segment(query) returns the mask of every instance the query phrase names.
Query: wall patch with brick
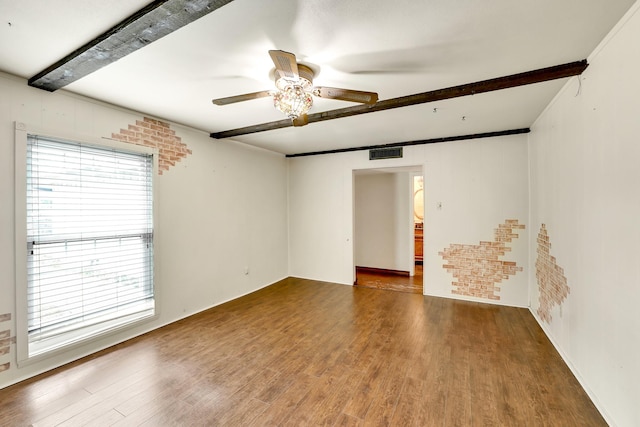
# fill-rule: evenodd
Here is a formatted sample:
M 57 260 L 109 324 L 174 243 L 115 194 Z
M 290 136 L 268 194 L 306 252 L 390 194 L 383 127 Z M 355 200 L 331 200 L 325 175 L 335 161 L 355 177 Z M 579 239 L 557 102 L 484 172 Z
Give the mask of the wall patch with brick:
M 519 224 L 517 219 L 507 219 L 504 223 L 499 225 L 494 231 L 494 241 L 481 241 L 479 245 L 452 244 L 438 254 L 447 262 L 442 266 L 454 277 L 452 294 L 494 300 L 500 300 L 500 296 L 496 293 L 501 289 L 497 285 L 523 269 L 516 262 L 500 260 L 504 255 L 512 250 L 507 244 L 519 236 L 516 231 L 525 228 L 524 224 Z
M 563 269 L 556 263 L 556 258 L 550 255 L 550 251 L 551 245 L 545 223 L 542 224 L 537 238 L 537 244 L 536 277 L 538 285 L 539 295 L 539 306 L 537 310 L 538 317 L 549 324 L 552 320 L 551 311 L 554 305 L 560 306 L 567 297 L 570 291 Z
M 5 314 L 0 314 L 0 372 L 7 371 L 10 367 L 10 362 L 6 361 L 10 352 L 11 348 L 11 344 L 15 344 L 15 337 L 11 337 L 11 330 L 6 324 L 10 322 L 11 318 L 11 313 Z
M 111 137 L 116 140 L 148 147 L 157 148 L 159 152 L 159 174 L 162 175 L 164 171 L 167 171 L 188 155 L 192 154 L 192 150 L 188 148 L 186 144 L 182 142 L 180 137 L 176 136 L 176 132 L 170 128 L 169 123 L 144 116 L 143 120 L 136 120 L 136 124 L 129 124 L 127 129 L 120 129 L 120 133 L 112 133 Z

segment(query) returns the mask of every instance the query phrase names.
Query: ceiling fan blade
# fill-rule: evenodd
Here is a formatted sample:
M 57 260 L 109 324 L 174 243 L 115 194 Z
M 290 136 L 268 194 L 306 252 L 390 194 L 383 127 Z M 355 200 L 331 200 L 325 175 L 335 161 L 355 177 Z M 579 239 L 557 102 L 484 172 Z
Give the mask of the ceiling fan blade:
M 298 80 L 299 76 L 297 62 L 295 55 L 291 53 L 280 50 L 269 50 L 269 54 L 273 61 L 279 77 L 284 78 L 290 80 Z
M 299 127 L 307 125 L 309 122 L 307 113 L 302 115 L 292 120 L 293 126 L 295 127 Z
M 259 98 L 266 97 L 271 95 L 271 91 L 261 91 L 259 92 L 249 93 L 241 95 L 232 96 L 223 98 L 213 99 L 212 103 L 216 105 L 220 105 L 220 106 L 239 102 L 251 100 Z
M 378 100 L 378 94 L 374 92 L 370 92 L 328 87 L 315 87 L 313 94 L 322 98 L 334 99 L 369 104 L 375 104 Z

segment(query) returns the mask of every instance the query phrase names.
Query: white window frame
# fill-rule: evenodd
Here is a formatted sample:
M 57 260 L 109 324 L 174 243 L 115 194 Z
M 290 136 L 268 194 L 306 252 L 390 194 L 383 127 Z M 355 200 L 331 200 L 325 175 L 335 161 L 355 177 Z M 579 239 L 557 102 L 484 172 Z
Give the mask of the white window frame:
M 148 321 L 157 319 L 159 314 L 159 300 L 156 279 L 153 279 L 155 307 L 153 314 L 143 318 L 138 318 L 124 323 L 120 322 L 113 327 L 79 339 L 58 348 L 33 356 L 29 356 L 27 292 L 27 201 L 27 142 L 29 134 L 57 140 L 62 140 L 104 148 L 108 148 L 151 155 L 153 164 L 152 177 L 152 198 L 154 241 L 156 240 L 155 232 L 156 228 L 156 181 L 158 174 L 158 149 L 130 144 L 108 139 L 100 139 L 84 135 L 66 134 L 62 132 L 49 132 L 19 122 L 15 122 L 15 248 L 16 275 L 15 279 L 16 315 L 16 345 L 18 366 L 24 366 L 66 352 L 70 350 Z M 153 275 L 157 278 L 157 264 L 153 262 Z

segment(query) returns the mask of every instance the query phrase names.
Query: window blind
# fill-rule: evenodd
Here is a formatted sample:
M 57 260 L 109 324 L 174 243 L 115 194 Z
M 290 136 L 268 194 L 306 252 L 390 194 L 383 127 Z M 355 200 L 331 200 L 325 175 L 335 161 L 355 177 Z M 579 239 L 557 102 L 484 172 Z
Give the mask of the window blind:
M 152 191 L 153 163 L 150 155 L 92 146 L 29 135 L 27 141 L 27 287 L 29 352 L 30 356 L 73 342 L 141 317 L 153 314 L 154 304 L 153 265 L 153 208 Z

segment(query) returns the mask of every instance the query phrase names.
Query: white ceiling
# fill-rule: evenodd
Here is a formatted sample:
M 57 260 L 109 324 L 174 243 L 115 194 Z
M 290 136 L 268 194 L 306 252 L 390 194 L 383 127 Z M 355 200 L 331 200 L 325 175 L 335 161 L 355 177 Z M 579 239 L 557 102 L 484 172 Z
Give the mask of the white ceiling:
M 636 0 L 298 0 L 235 0 L 201 19 L 67 86 L 67 90 L 209 132 L 217 132 L 284 119 L 268 97 L 220 107 L 212 104 L 211 99 L 274 88 L 269 76 L 273 66 L 267 50 L 279 49 L 295 53 L 298 59 L 319 66 L 320 72 L 314 84 L 378 92 L 381 100 L 557 65 L 586 58 Z M 567 79 L 323 122 L 236 137 L 237 141 L 288 154 L 514 129 L 530 126 Z M 28 79 L 149 3 L 144 0 L 19 0 L 0 0 L 0 70 Z M 312 113 L 354 105 L 347 102 L 315 98 Z

